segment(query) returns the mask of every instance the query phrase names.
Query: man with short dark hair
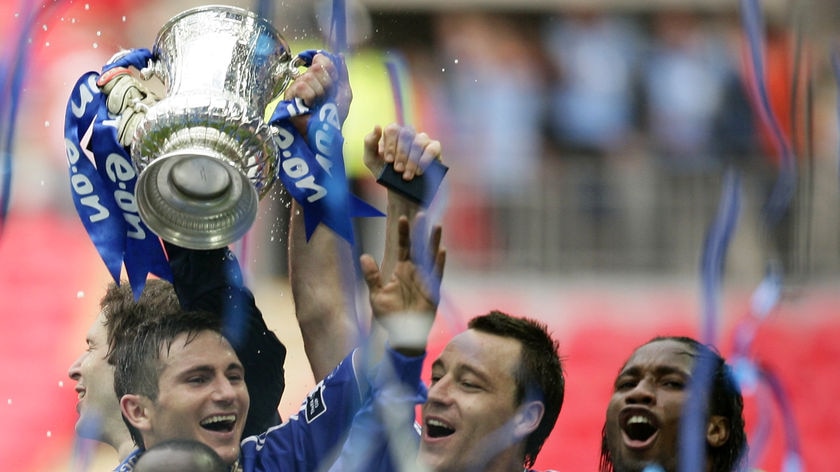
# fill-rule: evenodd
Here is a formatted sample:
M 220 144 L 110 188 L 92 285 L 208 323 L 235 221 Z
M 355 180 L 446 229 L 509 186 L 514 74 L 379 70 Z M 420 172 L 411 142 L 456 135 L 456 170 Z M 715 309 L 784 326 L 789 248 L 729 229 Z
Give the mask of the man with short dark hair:
M 392 461 L 401 470 L 413 468 L 438 472 L 463 471 L 521 472 L 532 467 L 545 440 L 555 425 L 563 402 L 565 382 L 557 342 L 550 336 L 545 325 L 535 320 L 511 316 L 498 310 L 470 320 L 467 330 L 455 336 L 432 364 L 431 381 L 426 399 L 418 398 L 407 388 L 414 379 L 402 385 L 397 380 L 384 387 L 363 406 L 354 423 L 366 421 L 370 427 L 356 435 L 351 433 L 340 460 L 331 471 L 379 469 L 382 461 Z M 414 403 L 422 403 L 422 431 L 418 442 L 412 428 Z
M 123 416 L 141 450 L 174 438 L 196 439 L 209 445 L 234 470 L 312 471 L 329 462 L 335 454 L 359 405 L 366 397 L 368 388 L 377 389 L 376 378 L 365 378 L 356 373 L 354 352 L 347 356 L 308 396 L 300 413 L 281 425 L 270 429 L 258 436 L 239 441 L 249 401 L 248 391 L 244 384 L 245 370 L 215 321 L 201 312 L 179 312 L 142 324 L 137 336 L 120 340 L 113 353 L 116 369 L 114 383 Z M 387 280 L 375 277 L 370 267 L 368 272 L 372 311 L 380 320 L 406 313 L 426 319 L 425 326 L 430 327 L 437 307 L 437 295 L 445 261 L 445 250 L 440 247 L 440 226 L 433 229 L 428 249 L 417 251 L 417 243 L 411 244 L 407 219 L 400 223 L 400 251 L 393 277 Z M 419 380 L 426 340 L 405 343 L 393 338 L 384 358 L 400 373 L 410 379 L 417 379 L 412 388 L 421 393 L 425 388 Z M 414 263 L 414 258 L 429 254 L 429 264 Z M 419 274 L 428 269 L 430 274 Z
M 246 380 L 250 387 L 251 401 L 244 430 L 245 435 L 259 434 L 280 421 L 277 409 L 285 386 L 283 365 L 286 354 L 285 347 L 268 327 L 255 303 L 253 295 L 245 285 L 237 259 L 228 248 L 209 250 L 189 250 L 164 242 L 175 285 L 157 279 L 147 280 L 145 290 L 136 301 L 127 282 L 110 285 L 100 304 L 100 313 L 88 332 L 86 342 L 87 348 L 70 367 L 68 374 L 76 382 L 78 421 L 75 428 L 78 436 L 103 442 L 116 449 L 121 463 L 136 449 L 123 423 L 117 399 L 114 393 L 113 364 L 109 363 L 108 355 L 119 341 L 115 338 L 134 336 L 141 322 L 176 312 L 181 309 L 202 311 L 216 318 L 245 368 L 250 372 Z M 314 57 L 312 66 L 292 83 L 287 92 L 287 97 L 298 97 L 310 104 L 322 98 L 325 90 L 333 86 L 338 72 L 328 57 L 319 54 Z M 130 80 L 130 75 L 117 75 L 122 80 Z M 130 100 L 114 100 L 114 102 L 130 104 Z
M 100 303 L 100 312 L 86 335 L 87 348 L 71 366 L 67 375 L 77 382 L 75 389 L 78 395 L 76 432 L 79 436 L 104 442 L 116 450 L 121 461 L 130 455 L 135 446 L 123 424 L 114 390 L 114 364 L 111 356 L 115 346 L 136 335 L 142 323 L 169 315 L 183 309 L 202 309 L 217 325 L 236 326 L 234 330 L 224 330 L 243 364 L 253 372 L 247 381 L 255 393 L 245 429 L 248 434 L 256 434 L 279 422 L 277 408 L 284 389 L 283 364 L 286 352 L 285 347 L 267 327 L 250 291 L 244 286 L 237 259 L 227 248 L 208 251 L 187 250 L 167 244 L 176 285 L 157 279 L 149 279 L 140 297 L 136 301 L 128 283 L 110 283 Z

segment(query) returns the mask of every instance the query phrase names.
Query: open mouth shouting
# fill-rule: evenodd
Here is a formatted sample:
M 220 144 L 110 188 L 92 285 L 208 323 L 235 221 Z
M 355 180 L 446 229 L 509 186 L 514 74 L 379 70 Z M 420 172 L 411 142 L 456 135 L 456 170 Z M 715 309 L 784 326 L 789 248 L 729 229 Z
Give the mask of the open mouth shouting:
M 435 439 L 447 437 L 455 433 L 455 429 L 448 424 L 438 419 L 430 418 L 426 420 L 425 427 L 425 436 L 431 439 Z
M 649 447 L 654 442 L 658 435 L 660 430 L 659 423 L 656 417 L 646 409 L 632 408 L 623 410 L 619 417 L 619 422 L 624 442 L 627 447 L 631 449 L 644 449 Z

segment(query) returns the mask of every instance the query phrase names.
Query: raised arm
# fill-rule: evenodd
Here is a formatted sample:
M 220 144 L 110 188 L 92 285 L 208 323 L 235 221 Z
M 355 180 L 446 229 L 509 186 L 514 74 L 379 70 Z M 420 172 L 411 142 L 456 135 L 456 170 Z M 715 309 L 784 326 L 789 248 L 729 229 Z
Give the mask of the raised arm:
M 421 211 L 415 217 L 413 227 L 410 227 L 408 217 L 402 216 L 397 219 L 397 244 L 395 252 L 395 263 L 391 274 L 388 278 L 368 253 L 361 256 L 360 261 L 362 272 L 369 291 L 371 309 L 376 322 L 384 328 L 388 335 L 388 342 L 391 347 L 406 356 L 419 356 L 425 352 L 427 340 L 440 298 L 440 286 L 446 259 L 446 250 L 441 244 L 442 229 L 438 224 L 429 231 L 428 242 L 423 241 L 428 230 L 424 215 Z
M 440 297 L 440 286 L 447 253 L 441 245 L 441 227 L 433 227 L 427 244 L 422 243 L 426 225 L 420 212 L 413 223 L 414 231 L 410 231 L 408 219 L 403 217 L 397 219 L 397 241 L 394 271 L 389 279 L 385 279 L 371 256 L 362 256 L 361 263 L 365 279 L 369 288 L 371 308 L 377 322 L 383 326 L 392 350 L 386 349 L 384 359 L 367 373 L 370 391 L 352 422 L 350 431 L 338 457 L 329 471 L 358 470 L 375 471 L 414 470 L 414 454 L 417 450 L 419 438 L 414 428 L 414 406 L 425 401 L 426 390 L 420 378 L 422 363 L 408 360 L 424 358 L 429 331 L 432 326 Z
M 414 405 L 425 398 L 425 387 L 420 379 L 428 330 L 433 321 L 438 303 L 446 253 L 440 245 L 441 231 L 439 227 L 432 229 L 430 238 L 410 235 L 408 219 L 402 218 L 398 223 L 399 234 L 397 260 L 392 276 L 386 280 L 370 255 L 360 259 L 365 278 L 369 287 L 371 308 L 377 320 L 383 324 L 391 335 L 384 362 L 371 371 L 360 370 L 353 354 L 349 355 L 309 394 L 300 411 L 281 427 L 272 429 L 260 437 L 251 437 L 243 440 L 241 462 L 245 470 L 267 470 L 302 471 L 323 470 L 336 454 L 336 448 L 341 448 L 340 458 L 331 470 L 354 470 L 377 471 L 406 470 L 392 468 L 388 448 L 396 442 L 412 441 L 416 450 L 417 437 L 412 428 Z M 396 408 L 397 416 L 380 417 L 380 406 Z M 405 331 L 404 322 L 412 322 L 418 328 Z M 425 228 L 421 214 L 414 227 Z
M 352 249 L 348 242 L 323 225 L 318 225 L 308 242 L 305 235 L 304 216 L 300 205 L 293 201 L 291 211 L 289 233 L 288 255 L 290 280 L 297 318 L 304 343 L 304 348 L 316 381 L 320 381 L 358 344 L 360 332 L 355 303 L 355 279 Z M 339 81 L 339 70 L 325 55 L 316 55 L 311 66 L 286 90 L 286 99 L 300 98 L 310 106 L 323 99 L 333 86 L 342 86 L 336 97 L 340 112 L 344 118 L 352 95 L 348 85 Z M 294 124 L 305 137 L 306 120 L 301 118 Z
M 387 164 L 393 164 L 396 172 L 400 173 L 404 181 L 408 182 L 421 175 L 431 162 L 441 158 L 441 145 L 439 141 L 431 139 L 426 133 L 416 133 L 412 127 L 390 124 L 383 129 L 378 125 L 365 138 L 364 163 L 374 176 L 379 176 Z M 395 264 L 398 245 L 398 221 L 401 216 L 405 216 L 409 221 L 413 221 L 415 215 L 421 209 L 419 205 L 392 189 L 387 189 L 386 227 L 384 251 L 381 266 L 382 273 L 387 276 L 392 272 Z
M 267 327 L 250 291 L 245 285 L 238 262 L 232 253 L 226 248 L 211 250 L 189 250 L 164 241 L 173 277 L 173 284 L 181 306 L 186 310 L 199 310 L 219 316 L 223 321 L 225 335 L 229 340 L 249 374 L 246 379 L 251 395 L 251 407 L 246 423 L 244 434 L 256 434 L 278 423 L 280 419 L 277 410 L 285 386 L 284 375 L 285 347 Z M 117 134 L 122 145 L 129 146 L 134 129 L 144 116 L 134 110 L 134 102 L 152 99 L 147 89 L 125 69 L 121 68 L 101 77 L 99 84 L 106 95 L 109 112 L 119 117 Z

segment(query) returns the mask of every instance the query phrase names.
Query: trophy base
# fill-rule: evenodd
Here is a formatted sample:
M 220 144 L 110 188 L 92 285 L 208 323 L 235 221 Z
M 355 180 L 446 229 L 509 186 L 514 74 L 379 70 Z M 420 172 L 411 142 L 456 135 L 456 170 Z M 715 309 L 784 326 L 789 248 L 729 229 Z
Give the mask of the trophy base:
M 163 239 L 176 245 L 191 249 L 213 249 L 226 246 L 244 236 L 256 219 L 259 197 L 248 178 L 212 151 L 199 148 L 182 150 L 164 155 L 152 162 L 139 176 L 135 190 L 139 212 L 142 219 L 153 232 Z

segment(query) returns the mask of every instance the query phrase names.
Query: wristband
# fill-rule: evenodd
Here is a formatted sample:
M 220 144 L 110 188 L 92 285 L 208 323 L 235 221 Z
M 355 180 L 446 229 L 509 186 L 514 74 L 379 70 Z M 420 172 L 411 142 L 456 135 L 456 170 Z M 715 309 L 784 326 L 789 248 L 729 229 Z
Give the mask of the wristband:
M 448 167 L 435 159 L 424 171 L 422 175 L 415 175 L 413 179 L 407 181 L 402 178 L 402 174 L 395 171 L 392 163 L 387 164 L 377 178 L 377 182 L 388 188 L 393 190 L 417 204 L 427 207 L 430 205 L 448 169 Z
M 424 312 L 408 311 L 393 314 L 377 319 L 380 325 L 385 329 L 388 334 L 388 342 L 392 348 L 397 349 L 402 348 L 424 350 L 427 344 L 428 336 L 434 321 L 434 313 Z

